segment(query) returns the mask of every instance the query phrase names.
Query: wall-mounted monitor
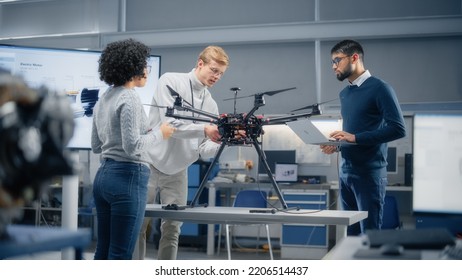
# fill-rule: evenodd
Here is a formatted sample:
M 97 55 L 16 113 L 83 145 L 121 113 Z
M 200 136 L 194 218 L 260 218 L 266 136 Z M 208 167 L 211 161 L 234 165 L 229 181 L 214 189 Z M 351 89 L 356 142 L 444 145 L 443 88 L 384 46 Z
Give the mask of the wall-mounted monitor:
M 429 213 L 462 214 L 462 113 L 452 114 L 445 114 L 435 113 L 429 114 L 419 113 L 414 116 L 413 131 L 413 211 L 419 213 Z
M 98 67 L 99 51 L 26 47 L 6 45 L 0 45 L 0 68 L 7 70 L 14 75 L 21 76 L 30 87 L 37 88 L 43 85 L 53 90 L 66 93 L 74 113 L 75 129 L 73 137 L 67 147 L 74 149 L 91 149 L 91 132 L 93 108 L 100 95 L 109 87 L 99 79 Z M 145 87 L 135 89 L 139 94 L 143 104 L 150 104 L 160 73 L 160 57 L 152 55 L 147 63 L 152 67 Z M 149 106 L 146 106 L 145 111 L 149 113 Z

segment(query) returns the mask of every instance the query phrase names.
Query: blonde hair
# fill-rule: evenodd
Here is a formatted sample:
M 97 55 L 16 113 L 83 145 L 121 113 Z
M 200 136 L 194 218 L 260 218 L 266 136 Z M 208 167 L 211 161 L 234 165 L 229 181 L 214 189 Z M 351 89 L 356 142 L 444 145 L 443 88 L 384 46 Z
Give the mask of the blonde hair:
M 229 58 L 224 49 L 218 46 L 207 46 L 199 55 L 199 60 L 202 60 L 205 64 L 210 63 L 211 59 L 212 60 L 221 65 L 229 66 Z

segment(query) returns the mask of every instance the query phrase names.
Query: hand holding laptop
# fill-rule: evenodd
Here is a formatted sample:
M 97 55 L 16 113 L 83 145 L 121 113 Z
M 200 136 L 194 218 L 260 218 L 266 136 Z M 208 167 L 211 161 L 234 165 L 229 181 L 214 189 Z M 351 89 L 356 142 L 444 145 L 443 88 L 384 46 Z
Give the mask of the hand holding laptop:
M 355 135 L 342 131 L 333 131 L 329 136 L 334 139 L 337 139 L 334 141 L 345 141 L 349 143 L 354 143 L 355 141 Z M 321 151 L 324 153 L 329 155 L 339 151 L 338 146 L 330 145 L 320 145 Z
M 354 135 L 341 131 L 335 131 L 329 135 L 331 137 L 327 138 L 309 119 L 302 119 L 297 121 L 287 122 L 287 124 L 301 139 L 304 143 L 308 144 L 326 146 L 326 145 L 331 146 L 356 145 L 354 142 L 348 142 L 355 139 Z
M 328 145 L 320 145 L 320 148 L 323 153 L 329 155 L 339 151 L 338 146 Z
M 356 144 L 355 141 L 355 135 L 342 131 L 333 131 L 329 136 L 337 141 L 344 143 L 348 143 L 352 145 Z M 339 151 L 339 146 L 329 145 L 320 145 L 321 151 L 324 153 L 329 155 Z

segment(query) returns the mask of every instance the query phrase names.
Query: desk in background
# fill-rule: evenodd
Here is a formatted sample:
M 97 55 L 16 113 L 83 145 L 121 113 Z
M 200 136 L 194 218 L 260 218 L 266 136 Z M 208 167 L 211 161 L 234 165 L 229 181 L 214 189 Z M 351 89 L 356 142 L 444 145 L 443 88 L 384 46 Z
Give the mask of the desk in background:
M 232 206 L 232 194 L 243 189 L 256 189 L 274 192 L 273 184 L 267 183 L 232 183 L 214 182 L 210 181 L 205 185 L 209 190 L 208 206 L 215 206 L 216 196 L 216 191 L 221 191 L 224 197 L 222 206 Z M 338 193 L 339 188 L 338 184 L 330 184 L 326 183 L 322 184 L 286 183 L 279 183 L 279 188 L 282 190 L 286 189 L 289 190 L 329 190 L 329 196 L 334 203 L 330 203 L 329 209 L 338 209 L 337 207 Z M 407 207 L 403 209 L 406 214 L 411 211 L 412 203 L 412 186 L 387 186 L 386 188 L 387 192 L 391 192 L 395 195 L 403 194 L 407 194 L 407 196 L 403 202 Z
M 274 192 L 273 184 L 269 183 L 230 183 L 210 182 L 210 181 L 205 185 L 209 190 L 209 195 L 208 202 L 209 206 L 215 206 L 216 196 L 215 197 L 216 191 L 220 190 L 224 195 L 224 200 L 222 206 L 232 206 L 232 194 L 240 190 L 245 189 L 255 189 L 262 190 L 270 192 Z M 303 189 L 324 190 L 328 190 L 335 189 L 329 184 L 307 184 L 299 183 L 287 184 L 279 183 L 279 189 Z
M 305 224 L 292 224 L 285 222 L 279 225 L 271 227 L 271 237 L 280 239 L 281 257 L 286 258 L 302 258 L 319 259 L 335 244 L 336 240 L 343 238 L 344 234 L 342 227 L 338 227 L 334 225 L 318 224 L 307 225 Z M 335 202 L 337 190 L 329 184 L 283 183 L 279 183 L 279 187 L 286 203 L 290 207 L 298 207 L 313 210 L 338 210 Z M 243 189 L 254 189 L 267 191 L 270 194 L 268 198 L 268 207 L 281 209 L 282 205 L 279 200 L 275 195 L 271 196 L 271 192 L 275 194 L 273 185 L 269 183 L 230 183 L 208 182 L 207 186 L 209 189 L 209 205 L 213 206 L 216 200 L 215 196 L 218 190 L 221 197 L 222 205 L 231 207 L 234 194 Z M 215 225 L 208 225 L 208 243 L 213 242 L 212 238 L 215 234 Z M 240 234 L 247 236 L 254 234 L 241 229 Z M 334 197 L 334 203 L 330 203 L 330 197 Z M 208 244 L 207 248 L 212 247 Z

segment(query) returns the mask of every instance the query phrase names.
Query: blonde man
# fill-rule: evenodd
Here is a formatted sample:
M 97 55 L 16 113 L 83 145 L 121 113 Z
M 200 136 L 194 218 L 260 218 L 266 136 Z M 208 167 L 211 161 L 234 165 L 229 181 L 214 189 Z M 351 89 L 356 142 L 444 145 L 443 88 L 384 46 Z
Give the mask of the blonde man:
M 161 204 L 172 204 L 185 205 L 187 201 L 187 193 L 188 185 L 187 168 L 201 157 L 207 159 L 214 156 L 219 147 L 218 141 L 220 137 L 217 126 L 186 120 L 176 120 L 165 116 L 165 109 L 152 106 L 149 115 L 150 123 L 153 127 L 164 122 L 173 122 L 177 129 L 171 138 L 149 152 L 153 162 L 149 184 L 148 204 L 159 200 Z M 214 114 L 218 114 L 218 107 L 209 90 L 212 86 L 222 78 L 229 65 L 229 57 L 221 47 L 215 46 L 208 46 L 200 53 L 195 67 L 189 73 L 165 73 L 160 77 L 156 91 L 152 101 L 152 105 L 165 106 L 173 106 L 174 100 L 168 89 L 167 85 L 180 94 L 182 98 L 195 108 Z M 161 220 L 161 236 L 158 253 L 158 259 L 172 260 L 177 258 L 178 243 L 182 222 L 167 220 Z M 146 248 L 146 231 L 150 219 L 146 218 L 140 234 L 139 245 L 139 258 L 144 259 Z M 179 114 L 192 114 L 185 112 L 175 112 Z

